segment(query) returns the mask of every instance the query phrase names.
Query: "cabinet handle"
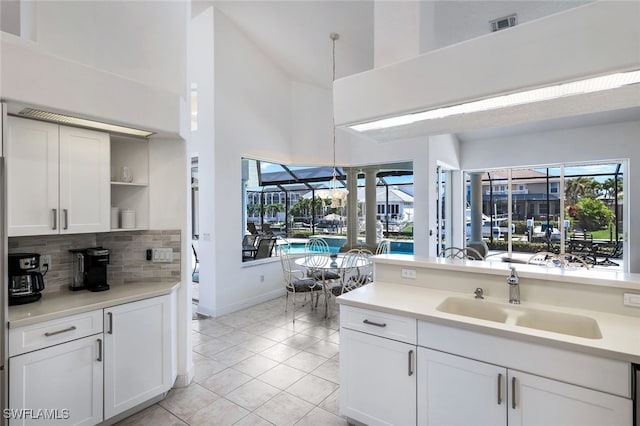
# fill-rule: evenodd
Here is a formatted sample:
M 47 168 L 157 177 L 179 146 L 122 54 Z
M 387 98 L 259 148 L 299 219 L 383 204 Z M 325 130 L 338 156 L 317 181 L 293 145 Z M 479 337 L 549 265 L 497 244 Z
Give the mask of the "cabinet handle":
M 497 401 L 498 405 L 501 405 L 502 401 L 502 373 L 498 374 L 498 396 Z
M 386 327 L 386 323 L 378 323 L 370 321 L 367 319 L 366 319 L 362 321 L 364 322 L 362 323 L 366 324 L 371 325 L 379 327 Z
M 512 409 L 516 409 L 516 379 L 514 376 L 512 379 Z
M 414 351 L 412 350 L 411 349 L 408 353 L 408 376 L 412 376 L 414 374 L 413 367 L 413 357 Z
M 102 362 L 102 354 L 103 350 L 102 339 L 97 339 L 98 343 L 98 356 L 97 360 L 98 362 Z
M 108 318 L 108 334 L 113 334 L 113 316 L 111 312 L 107 312 Z
M 50 337 L 55 335 L 67 332 L 76 330 L 76 326 L 70 326 L 68 328 L 52 332 L 45 332 L 44 334 L 46 337 Z
M 55 209 L 52 209 L 53 223 L 52 229 L 55 230 L 57 229 L 57 209 L 53 208 Z
M 62 229 L 67 230 L 68 228 L 68 209 L 63 209 L 64 217 L 65 221 L 64 224 L 64 228 Z

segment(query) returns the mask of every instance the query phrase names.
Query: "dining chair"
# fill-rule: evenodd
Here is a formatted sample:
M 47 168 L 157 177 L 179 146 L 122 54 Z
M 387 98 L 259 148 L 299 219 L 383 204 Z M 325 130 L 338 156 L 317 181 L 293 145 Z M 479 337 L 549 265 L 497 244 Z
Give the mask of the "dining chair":
M 280 247 L 279 254 L 283 272 L 286 292 L 285 305 L 285 313 L 287 312 L 288 302 L 290 293 L 292 299 L 293 321 L 295 324 L 296 294 L 311 294 L 311 302 L 313 305 L 313 294 L 315 293 L 316 297 L 315 308 L 317 308 L 319 294 L 323 291 L 323 287 L 312 278 L 308 277 L 300 270 L 294 269 L 294 264 L 289 253 L 288 247 Z M 305 301 L 306 304 L 306 296 Z
M 484 260 L 484 256 L 477 250 L 471 247 L 460 248 L 456 247 L 448 247 L 443 250 L 442 257 L 446 258 L 461 259 L 480 260 Z
M 327 262 L 331 262 L 329 260 L 331 253 L 328 243 L 323 238 L 310 238 L 305 245 L 305 253 L 306 259 L 305 263 L 309 270 L 309 276 L 315 277 L 316 281 L 321 281 L 325 284 L 329 281 L 339 280 L 341 277 L 339 273 L 326 267 Z
M 385 240 L 383 239 L 378 243 L 375 254 L 377 255 L 380 254 L 388 254 L 390 253 L 390 249 L 391 241 L 389 240 Z
M 372 264 L 369 258 L 371 254 L 370 250 L 352 249 L 345 254 L 341 265 L 341 278 L 339 282 L 334 284 L 331 288 L 331 293 L 336 297 L 360 287 L 373 281 L 372 276 Z

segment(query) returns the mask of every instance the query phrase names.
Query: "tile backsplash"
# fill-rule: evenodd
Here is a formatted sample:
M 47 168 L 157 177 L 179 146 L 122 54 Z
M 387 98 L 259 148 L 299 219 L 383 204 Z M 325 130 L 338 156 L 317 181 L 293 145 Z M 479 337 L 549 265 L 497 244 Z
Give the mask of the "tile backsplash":
M 51 256 L 51 268 L 45 276 L 45 292 L 55 291 L 68 287 L 72 278 L 72 258 L 69 250 L 74 249 L 100 246 L 110 250 L 110 262 L 107 268 L 108 284 L 124 284 L 142 280 L 180 281 L 181 251 L 181 230 L 154 230 L 152 231 L 138 231 L 112 232 L 92 234 L 77 234 L 42 236 L 16 237 L 9 238 L 8 243 L 9 253 L 37 253 Z M 173 252 L 173 261 L 169 263 L 154 263 L 146 260 L 146 250 L 152 248 L 171 248 Z

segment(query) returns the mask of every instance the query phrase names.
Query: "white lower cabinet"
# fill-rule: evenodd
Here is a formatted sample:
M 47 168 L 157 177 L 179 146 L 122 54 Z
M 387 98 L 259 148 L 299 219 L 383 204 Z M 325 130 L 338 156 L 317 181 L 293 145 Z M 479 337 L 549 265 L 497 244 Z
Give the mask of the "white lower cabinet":
M 418 347 L 418 424 L 422 426 L 453 425 L 496 426 L 504 425 L 515 426 L 529 426 L 540 425 L 549 426 L 594 425 L 632 425 L 632 408 L 630 399 L 545 378 L 446 353 Z
M 493 365 L 420 347 L 418 351 L 418 424 L 426 426 L 449 425 L 506 426 L 507 422 L 506 408 L 507 404 L 507 369 Z
M 540 377 L 522 372 L 509 370 L 509 387 L 508 422 L 509 426 L 532 426 L 536 425 L 555 426 L 566 426 L 570 425 L 583 426 L 628 426 L 632 424 L 632 400 L 598 391 Z
M 53 423 L 57 425 L 95 425 L 103 420 L 103 349 L 102 334 L 98 334 L 10 358 L 9 365 L 10 372 L 9 389 L 10 425 L 40 425 Z
M 9 425 L 94 425 L 147 401 L 169 390 L 173 384 L 172 315 L 171 294 L 142 300 L 32 325 L 9 329 L 9 353 L 14 355 L 9 358 Z
M 105 418 L 112 417 L 169 390 L 172 386 L 171 373 L 172 362 L 171 355 L 171 305 L 170 296 L 162 296 L 116 306 L 105 310 L 105 321 L 104 410 Z
M 412 319 L 405 317 L 341 305 L 340 395 L 341 414 L 352 420 L 368 425 L 471 426 L 600 426 L 630 426 L 633 421 L 633 407 L 631 391 L 631 365 L 625 362 L 528 342 L 511 339 L 424 321 L 417 321 L 417 337 L 411 335 Z
M 403 336 L 407 319 L 395 321 L 402 318 L 376 312 L 361 310 L 341 306 L 341 320 L 343 324 L 340 331 L 340 350 L 341 414 L 351 419 L 370 426 L 383 425 L 416 425 L 416 369 L 415 320 L 413 320 L 413 336 L 409 336 L 410 343 L 394 340 L 380 335 Z M 357 331 L 345 326 L 356 327 L 367 332 Z

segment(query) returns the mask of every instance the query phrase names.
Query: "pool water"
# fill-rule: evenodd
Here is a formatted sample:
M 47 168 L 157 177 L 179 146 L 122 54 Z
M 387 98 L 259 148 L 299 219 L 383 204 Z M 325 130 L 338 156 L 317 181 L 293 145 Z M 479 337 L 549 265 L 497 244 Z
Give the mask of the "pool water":
M 413 241 L 403 241 L 390 241 L 390 254 L 413 254 Z M 300 254 L 305 252 L 305 242 L 290 242 L 290 253 L 295 254 Z M 331 253 L 338 253 L 341 247 L 344 243 L 344 241 L 337 241 L 333 238 L 331 239 L 325 239 L 329 245 L 329 249 Z M 335 244 L 338 242 L 341 244 L 339 245 Z M 330 244 L 333 242 L 334 244 Z

